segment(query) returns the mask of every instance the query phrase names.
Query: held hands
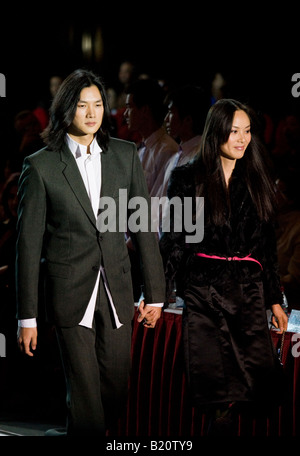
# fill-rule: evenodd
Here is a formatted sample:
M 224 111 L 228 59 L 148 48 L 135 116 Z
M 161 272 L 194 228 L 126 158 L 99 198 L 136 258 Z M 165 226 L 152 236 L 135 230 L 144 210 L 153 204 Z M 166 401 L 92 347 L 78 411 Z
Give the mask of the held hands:
M 33 352 L 36 348 L 37 344 L 37 329 L 36 327 L 26 328 L 20 327 L 18 328 L 17 339 L 20 350 L 29 356 L 33 356 L 32 350 Z
M 145 305 L 144 301 L 141 301 L 138 308 L 139 315 L 137 319 L 137 320 L 140 324 L 142 322 L 145 327 L 150 328 L 154 328 L 158 319 L 160 318 L 162 309 L 161 307 L 156 307 L 148 305 Z
M 288 322 L 288 317 L 282 308 L 280 304 L 275 304 L 271 306 L 271 307 L 273 315 L 272 316 L 272 323 L 275 327 L 279 329 L 279 334 L 281 334 L 285 331 L 287 330 Z

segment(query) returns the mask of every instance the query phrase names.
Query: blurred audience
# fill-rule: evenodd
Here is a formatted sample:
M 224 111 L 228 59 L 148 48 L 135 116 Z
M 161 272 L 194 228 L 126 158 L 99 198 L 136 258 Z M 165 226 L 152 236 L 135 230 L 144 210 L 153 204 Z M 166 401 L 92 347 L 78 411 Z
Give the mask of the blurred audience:
M 130 84 L 138 78 L 137 69 L 133 62 L 126 60 L 120 63 L 118 72 L 117 83 L 108 87 L 107 91 L 109 98 L 109 105 L 111 109 L 111 115 L 113 130 L 116 136 L 121 139 L 128 140 L 138 143 L 140 139 L 138 132 L 129 131 L 127 124 L 124 118 L 124 114 L 126 107 L 126 91 Z
M 205 120 L 210 106 L 210 101 L 208 96 L 202 88 L 192 85 L 188 85 L 173 90 L 167 96 L 165 101 L 168 109 L 165 119 L 166 130 L 171 137 L 179 144 L 177 153 L 170 158 L 166 168 L 163 172 L 163 176 L 156 181 L 156 185 L 152 190 L 151 196 L 166 196 L 168 183 L 171 172 L 175 167 L 184 165 L 188 162 L 198 153 Z
M 41 129 L 43 130 L 47 127 L 49 120 L 49 108 L 51 103 L 60 86 L 63 81 L 63 77 L 59 75 L 52 75 L 49 79 L 49 83 L 45 97 L 38 102 L 36 107 L 33 111 L 33 113 L 39 121 Z
M 294 171 L 288 171 L 282 170 L 276 183 L 277 187 L 278 210 L 277 225 L 277 243 L 279 270 L 282 285 L 288 302 L 289 310 L 293 309 L 300 309 L 300 187 L 299 180 L 300 176 L 298 172 Z
M 149 78 L 147 79 L 141 79 L 133 83 L 127 90 L 125 117 L 129 131 L 136 132 L 140 134 L 142 141 L 139 150 L 139 155 L 144 171 L 149 193 L 154 196 L 152 191 L 155 186 L 159 189 L 159 183 L 155 181 L 163 176 L 169 159 L 178 151 L 178 144 L 166 131 L 164 127 L 164 119 L 166 112 L 164 101 L 165 93 L 163 88 L 159 85 L 158 81 Z
M 118 76 L 119 86 L 117 90 L 117 108 L 125 108 L 126 102 L 126 93 L 127 89 L 134 80 L 137 79 L 137 74 L 136 67 L 133 62 L 126 60 L 121 63 L 119 69 Z
M 220 99 L 225 98 L 226 98 L 227 82 L 224 76 L 221 72 L 216 72 L 213 77 L 211 84 L 211 104 L 213 104 Z
M 298 111 L 291 110 L 286 113 L 279 122 L 275 134 L 275 143 L 272 149 L 272 156 L 276 169 L 280 171 L 281 169 L 292 170 L 296 170 L 300 173 L 300 115 Z
M 170 157 L 175 154 L 178 149 L 178 145 L 175 140 L 168 135 L 163 125 L 165 113 L 165 109 L 164 102 L 165 92 L 158 82 L 149 78 L 143 78 L 136 81 L 127 88 L 126 109 L 124 114 L 128 127 L 129 132 L 138 134 L 141 138 L 141 142 L 139 150 L 139 155 L 144 171 L 147 185 L 150 195 L 152 188 L 156 185 L 156 180 L 164 170 Z M 143 285 L 139 259 L 131 242 L 130 233 L 128 233 L 127 245 L 128 245 L 131 262 L 133 286 L 135 299 L 138 300 L 141 293 L 141 286 Z
M 45 146 L 41 137 L 42 128 L 38 120 L 31 110 L 24 110 L 16 114 L 14 121 L 14 125 L 16 136 L 16 158 L 20 168 L 25 157 Z

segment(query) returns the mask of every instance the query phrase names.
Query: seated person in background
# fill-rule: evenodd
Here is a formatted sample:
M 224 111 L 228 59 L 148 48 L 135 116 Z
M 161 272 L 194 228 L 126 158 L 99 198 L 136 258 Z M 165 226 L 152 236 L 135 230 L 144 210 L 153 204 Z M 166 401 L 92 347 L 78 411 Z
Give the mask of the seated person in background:
M 135 142 L 137 144 L 139 144 L 141 139 L 138 132 L 130 132 L 124 117 L 126 97 L 126 89 L 132 82 L 138 78 L 138 71 L 136 65 L 132 62 L 128 60 L 123 60 L 120 64 L 117 76 L 117 83 L 107 88 L 107 93 L 109 97 L 109 104 L 111 111 L 111 121 L 113 129 L 113 136 L 117 137 L 117 138 Z
M 139 134 L 142 139 L 142 144 L 138 151 L 140 160 L 144 171 L 149 194 L 153 197 L 152 188 L 161 186 L 156 181 L 159 177 L 163 176 L 167 164 L 170 158 L 175 155 L 178 150 L 178 145 L 176 141 L 168 135 L 163 126 L 164 119 L 166 112 L 164 103 L 165 91 L 156 80 L 148 79 L 138 79 L 127 88 L 126 105 L 126 109 L 124 113 L 124 118 L 127 123 L 129 132 Z M 127 244 L 131 262 L 131 267 L 135 300 L 139 299 L 141 293 L 142 281 L 139 259 L 131 238 L 130 232 L 128 233 Z
M 153 197 L 152 189 L 158 186 L 156 181 L 164 171 L 169 160 L 178 150 L 178 145 L 176 141 L 168 135 L 163 126 L 164 118 L 166 113 L 164 103 L 165 93 L 163 89 L 156 80 L 148 79 L 140 79 L 135 82 L 127 89 L 126 108 L 124 115 L 130 132 L 135 131 L 139 133 L 142 139 L 142 146 L 139 150 L 139 155 L 144 171 L 149 193 Z
M 199 87 L 191 85 L 178 88 L 167 95 L 166 99 L 166 103 L 168 110 L 165 119 L 166 128 L 169 135 L 175 139 L 179 144 L 179 148 L 177 153 L 171 157 L 165 170 L 163 178 L 157 180 L 159 184 L 161 182 L 160 188 L 153 188 L 151 196 L 166 196 L 168 183 L 171 172 L 177 166 L 181 166 L 189 162 L 197 153 L 200 147 L 201 137 L 207 113 L 210 107 L 210 103 L 209 96 Z

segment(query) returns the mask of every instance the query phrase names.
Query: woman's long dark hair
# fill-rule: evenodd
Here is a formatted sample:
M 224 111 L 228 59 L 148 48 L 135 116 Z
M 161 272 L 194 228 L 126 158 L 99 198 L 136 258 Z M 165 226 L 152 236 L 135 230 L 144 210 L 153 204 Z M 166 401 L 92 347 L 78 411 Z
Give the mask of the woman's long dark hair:
M 66 133 L 74 118 L 78 102 L 80 98 L 80 94 L 83 89 L 94 85 L 98 87 L 103 101 L 104 111 L 102 123 L 101 127 L 96 134 L 97 140 L 100 146 L 105 150 L 108 142 L 110 129 L 109 112 L 109 107 L 104 86 L 99 76 L 90 71 L 83 69 L 78 69 L 69 75 L 62 83 L 54 99 L 50 108 L 50 119 L 48 127 L 43 131 L 42 138 L 50 149 L 60 149 L 65 143 L 65 139 Z
M 232 128 L 234 113 L 238 110 L 242 110 L 248 115 L 251 125 L 251 140 L 242 159 L 237 160 L 236 166 L 239 170 L 239 174 L 245 182 L 257 211 L 258 215 L 261 220 L 269 220 L 274 213 L 275 205 L 275 188 L 271 175 L 267 152 L 263 143 L 260 139 L 258 124 L 259 124 L 252 110 L 247 106 L 235 100 L 229 99 L 221 99 L 212 106 L 208 113 L 203 133 L 200 151 L 195 161 L 200 174 L 198 177 L 198 182 L 203 182 L 205 189 L 205 198 L 208 198 L 211 220 L 216 224 L 221 224 L 225 222 L 224 207 L 224 201 L 226 201 L 226 188 L 220 154 L 220 149 L 223 144 L 227 142 Z M 201 194 L 201 185 L 198 188 Z

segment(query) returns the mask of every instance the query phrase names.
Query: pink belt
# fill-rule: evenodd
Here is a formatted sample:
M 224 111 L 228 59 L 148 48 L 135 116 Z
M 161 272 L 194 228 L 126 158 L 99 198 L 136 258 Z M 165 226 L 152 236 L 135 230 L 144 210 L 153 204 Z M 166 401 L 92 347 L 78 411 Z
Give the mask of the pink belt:
M 260 265 L 261 269 L 263 269 L 261 263 L 257 260 L 251 257 L 251 254 L 241 258 L 241 257 L 234 256 L 232 257 L 222 257 L 214 255 L 207 255 L 203 253 L 197 253 L 196 255 L 200 257 L 208 258 L 213 259 L 226 260 L 230 261 L 234 260 L 241 261 L 250 261 L 258 263 Z

